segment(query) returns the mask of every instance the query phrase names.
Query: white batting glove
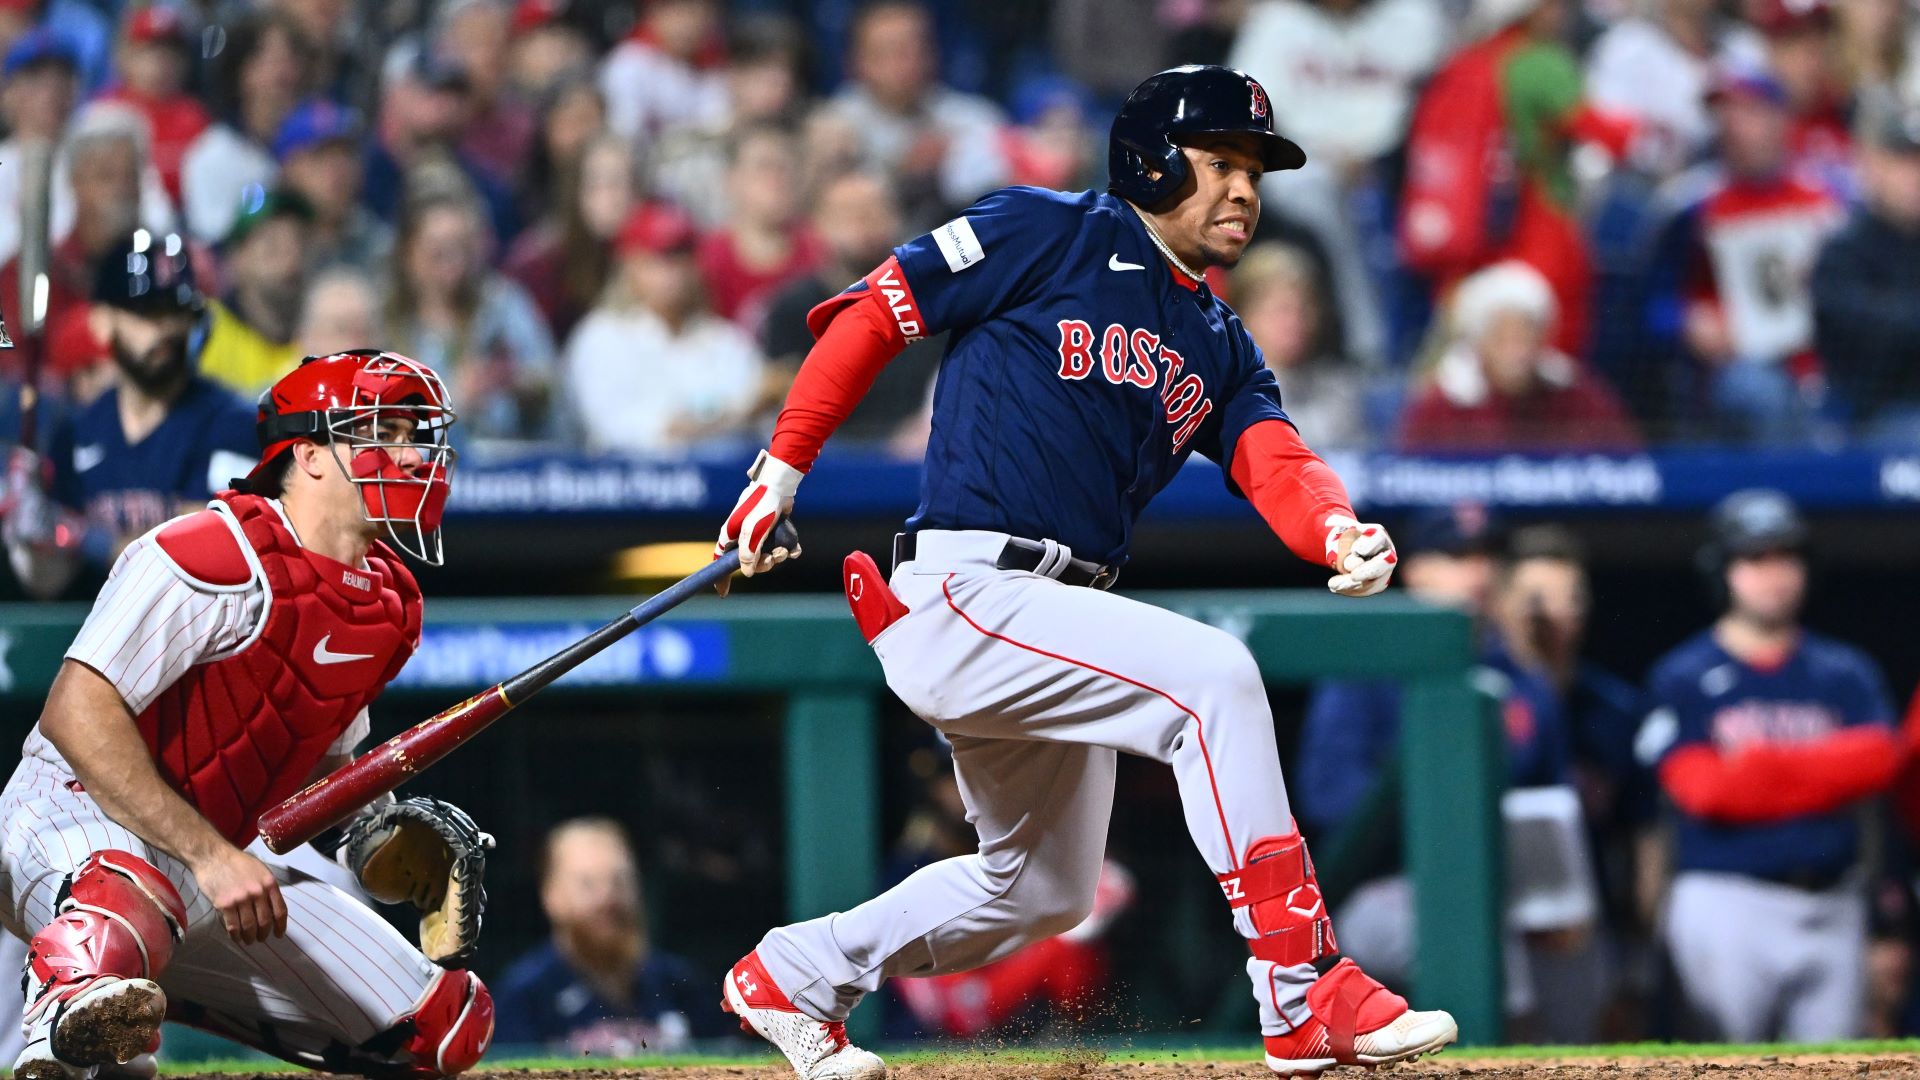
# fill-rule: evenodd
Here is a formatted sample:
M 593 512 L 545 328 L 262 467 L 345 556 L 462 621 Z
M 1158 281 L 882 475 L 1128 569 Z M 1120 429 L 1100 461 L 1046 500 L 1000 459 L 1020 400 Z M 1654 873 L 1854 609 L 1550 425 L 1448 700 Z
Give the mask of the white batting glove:
M 1378 524 L 1363 524 L 1343 515 L 1329 515 L 1326 521 L 1327 531 L 1325 544 L 1328 564 L 1337 572 L 1328 582 L 1328 589 L 1335 594 L 1358 597 L 1374 595 L 1384 590 L 1398 561 L 1397 552 L 1386 530 Z
M 799 545 L 763 550 L 778 521 L 792 511 L 798 486 L 804 474 L 763 450 L 747 473 L 752 483 L 743 491 L 721 529 L 715 550 L 715 558 L 727 557 L 730 549 L 738 546 L 742 574 L 748 576 L 768 570 L 789 558 L 796 558 L 802 553 Z M 724 579 L 716 588 L 722 597 L 727 594 L 729 582 Z

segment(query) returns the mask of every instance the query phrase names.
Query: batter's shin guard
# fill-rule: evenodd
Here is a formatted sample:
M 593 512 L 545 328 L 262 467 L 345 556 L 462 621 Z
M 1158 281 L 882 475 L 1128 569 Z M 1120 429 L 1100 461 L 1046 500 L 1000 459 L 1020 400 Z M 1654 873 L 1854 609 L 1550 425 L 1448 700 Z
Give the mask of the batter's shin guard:
M 423 1080 L 454 1076 L 478 1064 L 490 1046 L 494 1029 L 494 1008 L 490 992 L 478 977 L 465 970 L 440 970 L 428 986 L 414 1012 L 401 1025 L 412 1029 L 400 1045 L 401 1056 L 410 1062 L 409 1074 Z
M 153 979 L 163 971 L 184 934 L 187 913 L 175 887 L 156 868 L 133 854 L 105 849 L 90 856 L 64 882 L 54 919 L 32 936 L 24 981 L 27 1000 L 24 1023 L 28 1044 L 14 1073 L 35 1078 L 60 1074 L 59 1064 L 83 1067 L 123 1063 L 154 1047 L 166 1000 Z
M 1288 966 L 1320 963 L 1338 954 L 1332 926 L 1303 838 L 1295 831 L 1285 836 L 1261 838 L 1250 846 L 1244 867 L 1217 877 L 1232 910 L 1249 909 L 1254 935 L 1248 943 L 1255 958 Z

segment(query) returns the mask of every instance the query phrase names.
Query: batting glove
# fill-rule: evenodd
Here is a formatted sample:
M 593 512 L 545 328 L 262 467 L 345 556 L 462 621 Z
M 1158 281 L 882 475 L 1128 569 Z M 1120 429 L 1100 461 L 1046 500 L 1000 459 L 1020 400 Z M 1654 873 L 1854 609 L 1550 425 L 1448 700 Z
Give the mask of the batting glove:
M 1325 543 L 1328 565 L 1337 572 L 1328 582 L 1329 591 L 1339 595 L 1361 597 L 1377 594 L 1386 588 L 1398 559 L 1396 550 L 1384 527 L 1377 524 L 1363 524 L 1343 515 L 1329 515 L 1326 521 L 1327 531 Z
M 804 474 L 763 450 L 747 473 L 752 482 L 742 493 L 722 527 L 713 558 L 723 558 L 734 548 L 738 547 L 742 575 L 750 576 L 768 570 L 789 558 L 796 558 L 802 553 L 797 541 L 791 547 L 779 546 L 763 550 L 777 523 L 792 512 L 798 485 Z M 716 589 L 723 597 L 727 594 L 729 582 L 723 579 Z

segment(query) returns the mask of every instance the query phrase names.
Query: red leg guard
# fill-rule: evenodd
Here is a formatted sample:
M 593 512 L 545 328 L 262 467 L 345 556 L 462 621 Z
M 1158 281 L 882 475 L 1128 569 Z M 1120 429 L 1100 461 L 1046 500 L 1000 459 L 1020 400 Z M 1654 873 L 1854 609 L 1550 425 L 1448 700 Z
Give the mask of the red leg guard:
M 177 891 L 162 873 L 143 860 L 124 851 L 106 850 L 94 853 L 70 876 L 56 910 L 60 913 L 31 939 L 28 963 L 30 990 L 37 999 L 51 986 L 84 982 L 101 975 L 135 978 L 154 978 L 164 969 L 183 934 L 187 916 Z
M 1284 837 L 1269 837 L 1256 840 L 1248 851 L 1246 864 L 1242 869 L 1217 877 L 1233 910 L 1249 908 L 1256 935 L 1248 944 L 1255 958 L 1290 966 L 1311 963 L 1338 951 L 1333 930 L 1304 841 L 1296 831 Z
M 456 1076 L 479 1062 L 489 1048 L 494 1032 L 494 1010 L 491 994 L 478 977 L 464 970 L 443 970 L 435 976 L 410 1019 L 414 1032 L 401 1046 L 402 1053 L 411 1058 L 413 1075 L 426 1079 Z

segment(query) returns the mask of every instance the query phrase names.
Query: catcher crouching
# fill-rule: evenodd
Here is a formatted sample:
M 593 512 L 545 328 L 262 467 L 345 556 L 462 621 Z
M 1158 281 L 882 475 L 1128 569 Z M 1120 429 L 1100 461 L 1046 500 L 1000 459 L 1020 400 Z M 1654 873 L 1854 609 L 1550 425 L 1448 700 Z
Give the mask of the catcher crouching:
M 366 351 L 309 358 L 262 396 L 258 419 L 262 453 L 250 476 L 200 510 L 169 521 L 125 548 L 70 650 L 0 801 L 0 919 L 30 943 L 24 1020 L 27 1042 L 13 1072 L 26 1080 L 151 1076 L 162 1019 L 188 1022 L 304 1066 L 374 1076 L 451 1077 L 480 1061 L 493 1035 L 492 999 L 479 979 L 458 965 L 472 953 L 484 905 L 483 868 L 490 841 L 461 810 L 434 799 L 383 800 L 318 842 L 383 903 L 410 904 L 422 911 L 418 948 L 347 893 L 293 870 L 270 868 L 241 849 L 255 837 L 259 813 L 347 760 L 368 731 L 367 707 L 418 647 L 421 594 L 395 548 L 434 565 L 441 561 L 439 527 L 453 456 L 446 437 L 455 414 L 440 378 L 424 365 L 393 353 Z

